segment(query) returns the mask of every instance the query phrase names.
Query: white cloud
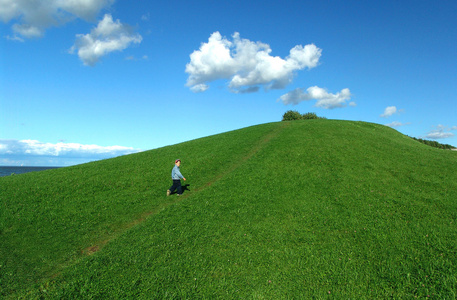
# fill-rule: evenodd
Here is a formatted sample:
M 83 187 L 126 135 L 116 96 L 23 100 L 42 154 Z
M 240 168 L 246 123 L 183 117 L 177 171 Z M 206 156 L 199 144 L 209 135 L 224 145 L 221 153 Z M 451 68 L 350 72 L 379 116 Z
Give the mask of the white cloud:
M 114 3 L 115 0 L 55 0 L 56 5 L 60 10 L 64 10 L 77 16 L 84 19 L 89 20 L 94 19 L 99 12 L 104 8 L 109 6 Z
M 12 19 L 20 15 L 19 4 L 20 6 L 19 1 L 15 0 L 0 0 L 0 18 L 1 18 L 3 22 L 8 22 Z
M 13 21 L 12 29 L 14 33 L 14 37 L 18 39 L 18 35 L 27 38 L 42 37 L 46 29 L 52 26 L 58 26 L 76 18 L 81 18 L 87 20 L 93 20 L 102 9 L 111 5 L 115 0 L 22 0 L 0 0 L 0 20 L 6 23 Z
M 22 36 L 26 38 L 35 38 L 42 37 L 43 33 L 42 29 L 38 27 L 28 24 L 14 24 L 12 28 L 14 32 L 18 33 Z
M 436 131 L 430 131 L 426 136 L 426 138 L 433 139 L 440 139 L 449 138 L 454 136 L 454 134 L 450 132 Z
M 392 122 L 388 124 L 386 124 L 386 126 L 393 127 L 398 127 L 408 125 L 411 123 L 404 123 L 397 121 L 393 121 L 395 122 Z
M 89 34 L 79 34 L 75 43 L 70 50 L 71 54 L 77 51 L 79 57 L 85 65 L 94 66 L 99 60 L 103 56 L 115 51 L 121 51 L 128 47 L 132 43 L 140 43 L 142 39 L 141 35 L 133 33 L 129 25 L 123 24 L 118 19 L 114 22 L 111 15 L 106 14 L 103 19 L 98 24 L 96 28 L 92 29 Z
M 36 160 L 42 160 L 46 157 L 50 158 L 54 161 L 64 161 L 70 159 L 78 159 L 82 161 L 80 162 L 104 159 L 119 156 L 134 153 L 141 151 L 141 150 L 130 147 L 116 146 L 87 145 L 75 143 L 66 143 L 60 142 L 55 144 L 51 143 L 46 143 L 35 140 L 0 140 L 0 159 L 12 161 L 30 161 L 31 156 Z M 64 162 L 60 165 L 66 165 Z
M 5 38 L 12 41 L 24 42 L 25 40 L 21 38 L 16 35 L 13 36 L 7 35 L 6 34 Z
M 388 106 L 390 107 L 386 107 L 383 114 L 380 115 L 380 117 L 387 118 L 395 114 L 402 112 L 404 110 L 399 110 L 395 107 L 397 106 Z
M 456 131 L 457 130 L 457 126 L 450 127 L 450 128 L 446 126 L 439 124 L 441 125 L 436 126 L 436 128 L 429 132 L 425 137 L 425 138 L 432 139 L 441 139 L 453 137 L 456 135 L 450 131 Z
M 219 32 L 214 32 L 209 38 L 207 43 L 202 43 L 201 47 L 190 55 L 190 61 L 186 66 L 185 72 L 189 74 L 187 85 L 195 92 L 203 92 L 209 88 L 208 83 L 220 79 L 225 79 L 229 81 L 229 88 L 234 92 L 248 92 L 257 91 L 261 85 L 268 89 L 281 89 L 291 82 L 294 72 L 307 68 L 311 69 L 317 66 L 322 51 L 313 44 L 304 46 L 298 45 L 291 49 L 289 55 L 284 59 L 278 56 L 271 56 L 271 50 L 269 45 L 261 42 L 253 42 L 247 39 L 241 39 L 239 33 L 235 32 L 232 36 L 233 42 L 222 36 Z
M 286 94 L 281 96 L 277 101 L 282 101 L 285 105 L 289 104 L 293 104 L 295 105 L 303 101 L 317 100 L 315 106 L 320 107 L 326 109 L 330 109 L 344 107 L 347 105 L 346 101 L 350 100 L 351 96 L 350 90 L 346 88 L 335 94 L 329 93 L 324 89 L 316 86 L 308 88 L 305 93 L 304 88 L 298 88 Z M 355 106 L 354 101 L 348 104 L 351 106 Z

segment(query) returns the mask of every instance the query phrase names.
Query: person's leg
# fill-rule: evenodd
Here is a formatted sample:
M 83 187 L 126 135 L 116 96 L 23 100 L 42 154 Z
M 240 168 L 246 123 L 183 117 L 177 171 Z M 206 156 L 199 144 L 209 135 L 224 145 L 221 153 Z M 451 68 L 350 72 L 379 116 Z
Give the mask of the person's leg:
M 171 194 L 173 192 L 182 184 L 180 184 L 180 180 L 173 180 L 173 184 L 170 188 L 169 190 Z
M 182 189 L 181 182 L 179 179 L 177 189 L 177 194 L 180 195 L 182 194 Z

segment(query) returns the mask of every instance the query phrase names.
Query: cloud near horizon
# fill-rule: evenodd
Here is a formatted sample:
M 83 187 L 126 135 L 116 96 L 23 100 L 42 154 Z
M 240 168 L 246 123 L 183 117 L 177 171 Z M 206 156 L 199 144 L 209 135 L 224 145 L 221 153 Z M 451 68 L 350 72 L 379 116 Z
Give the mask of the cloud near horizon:
M 432 139 L 443 139 L 453 137 L 456 135 L 450 131 L 457 131 L 457 126 L 448 127 L 440 124 L 441 125 L 436 126 L 436 128 L 430 131 L 425 137 L 425 138 Z
M 140 152 L 141 150 L 130 147 L 116 146 L 87 145 L 75 143 L 46 143 L 35 140 L 0 140 L 0 163 L 11 162 L 18 164 L 22 161 L 28 161 L 28 157 L 41 158 L 43 159 L 37 161 L 52 162 L 54 166 L 56 162 L 60 162 L 60 165 L 69 165 L 64 161 L 68 160 L 72 161 L 77 160 L 83 162 L 99 160 L 129 154 Z
M 312 86 L 314 87 L 309 87 L 305 92 L 304 88 L 298 88 L 282 96 L 277 100 L 282 102 L 286 105 L 291 104 L 295 105 L 303 101 L 317 100 L 315 106 L 320 107 L 326 109 L 330 109 L 339 108 L 347 106 L 347 101 L 351 100 L 351 95 L 350 90 L 346 88 L 335 94 L 330 93 L 326 90 L 317 86 Z M 350 102 L 349 105 L 352 106 L 356 106 L 355 102 Z
M 94 20 L 97 15 L 102 9 L 110 6 L 115 0 L 37 0 L 33 1 L 27 0 L 0 0 L 0 18 L 5 24 L 13 21 L 12 28 L 14 35 L 6 37 L 11 40 L 23 41 L 23 38 L 38 38 L 43 36 L 46 29 L 53 26 L 59 26 L 78 18 L 88 21 Z
M 112 16 L 109 14 L 105 14 L 104 18 L 98 24 L 96 28 L 92 29 L 89 34 L 78 34 L 76 42 L 70 49 L 70 53 L 77 51 L 79 58 L 83 61 L 84 65 L 93 66 L 98 62 L 101 57 L 115 51 L 121 51 L 127 48 L 131 43 L 141 43 L 143 37 L 139 34 L 135 34 L 129 25 L 122 24 L 119 19 L 114 22 Z
M 210 36 L 207 43 L 202 43 L 199 49 L 190 54 L 190 61 L 186 66 L 185 72 L 189 74 L 186 85 L 194 92 L 203 92 L 207 90 L 210 82 L 221 79 L 229 80 L 229 89 L 235 93 L 257 92 L 262 86 L 266 89 L 282 89 L 291 82 L 295 71 L 307 68 L 311 69 L 317 66 L 321 55 L 321 50 L 312 43 L 305 46 L 298 45 L 291 49 L 288 56 L 284 59 L 278 56 L 270 56 L 272 51 L 269 45 L 261 42 L 253 42 L 247 39 L 241 39 L 239 33 L 235 32 L 232 36 L 232 41 L 224 37 L 218 32 L 214 32 Z

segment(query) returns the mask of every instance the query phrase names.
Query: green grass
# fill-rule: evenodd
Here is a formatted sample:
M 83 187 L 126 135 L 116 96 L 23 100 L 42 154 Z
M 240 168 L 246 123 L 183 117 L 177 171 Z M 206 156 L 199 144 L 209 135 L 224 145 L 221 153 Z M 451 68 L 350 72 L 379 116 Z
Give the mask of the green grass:
M 7 298 L 40 298 L 71 299 L 75 298 L 236 299 L 264 299 L 337 298 L 367 299 L 392 297 L 401 299 L 430 298 L 456 299 L 457 286 L 457 153 L 428 147 L 385 126 L 361 122 L 325 120 L 308 120 L 264 124 L 136 154 L 72 167 L 0 178 L 0 296 Z M 171 183 L 170 174 L 175 158 L 182 158 L 181 172 L 187 177 L 188 190 L 180 197 L 164 195 Z

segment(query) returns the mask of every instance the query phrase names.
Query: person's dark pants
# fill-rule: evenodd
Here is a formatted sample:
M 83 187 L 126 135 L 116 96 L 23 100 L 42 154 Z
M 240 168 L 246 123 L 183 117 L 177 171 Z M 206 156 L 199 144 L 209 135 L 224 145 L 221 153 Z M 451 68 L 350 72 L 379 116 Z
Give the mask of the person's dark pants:
M 169 189 L 172 194 L 177 188 L 177 194 L 180 195 L 182 194 L 182 191 L 181 180 L 177 179 L 179 180 L 173 180 L 173 185 L 169 188 L 171 189 Z

